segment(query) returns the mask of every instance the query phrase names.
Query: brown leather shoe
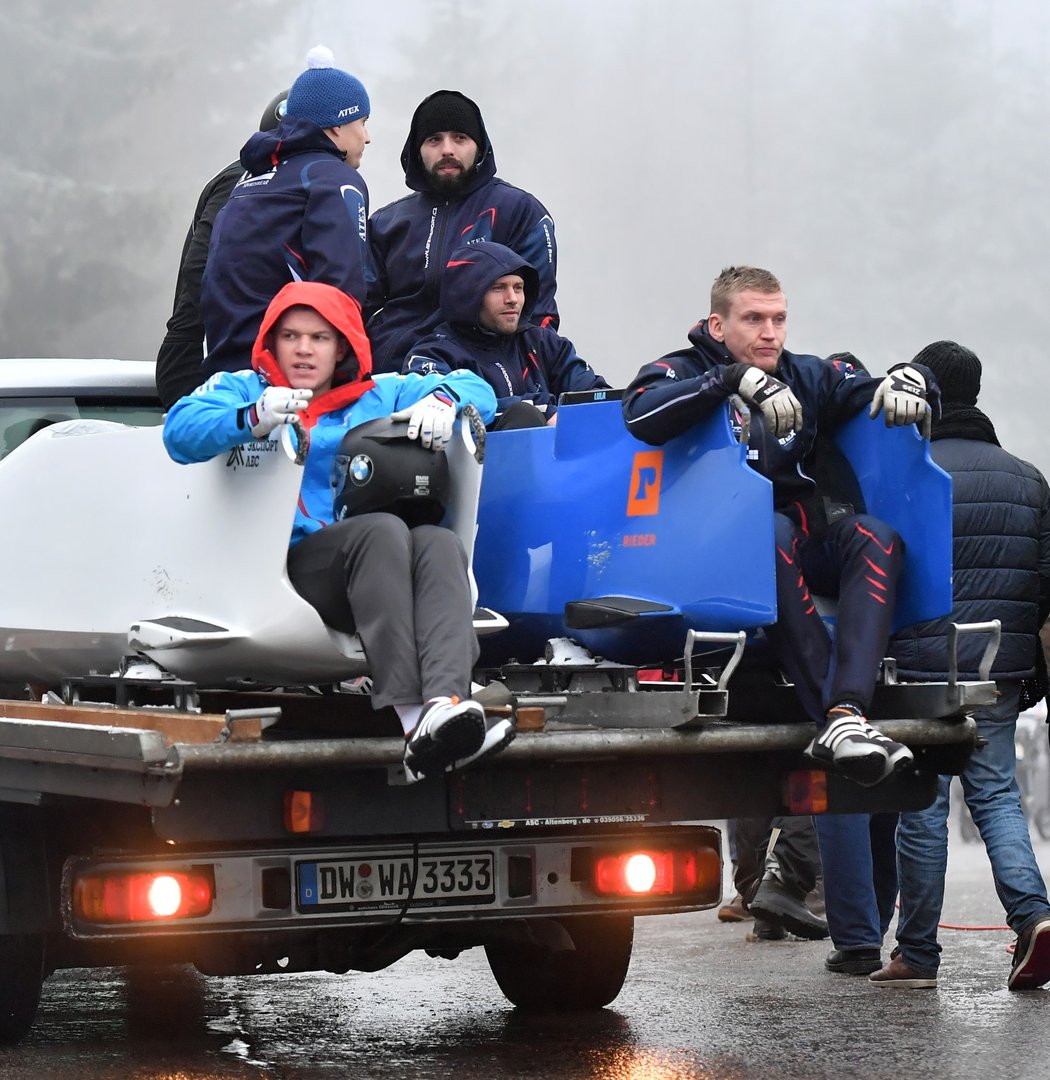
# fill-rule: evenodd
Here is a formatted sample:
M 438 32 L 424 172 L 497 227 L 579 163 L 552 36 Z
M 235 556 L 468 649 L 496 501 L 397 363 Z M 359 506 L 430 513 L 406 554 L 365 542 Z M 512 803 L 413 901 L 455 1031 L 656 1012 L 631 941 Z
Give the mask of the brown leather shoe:
M 880 986 L 910 989 L 937 988 L 936 972 L 921 972 L 908 965 L 901 954 L 899 948 L 895 948 L 888 963 L 879 970 L 869 975 L 869 982 Z
M 717 914 L 718 921 L 726 923 L 733 923 L 751 920 L 753 917 L 744 906 L 743 898 L 738 893 L 731 901 L 720 908 Z

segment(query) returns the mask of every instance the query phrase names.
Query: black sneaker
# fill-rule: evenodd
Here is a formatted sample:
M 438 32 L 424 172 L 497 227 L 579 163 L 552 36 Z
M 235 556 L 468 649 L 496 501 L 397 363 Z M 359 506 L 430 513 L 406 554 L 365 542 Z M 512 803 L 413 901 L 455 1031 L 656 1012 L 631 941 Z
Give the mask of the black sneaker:
M 893 740 L 867 723 L 866 725 L 869 735 L 875 742 L 886 750 L 888 759 L 889 771 L 888 775 L 899 771 L 913 764 L 914 756 L 911 750 L 905 745 Z
M 456 697 L 435 697 L 425 703 L 419 721 L 406 742 L 404 760 L 405 777 L 412 783 L 424 776 L 436 775 L 458 761 L 474 755 L 483 745 L 487 731 L 483 708 L 473 700 L 461 700 Z
M 882 966 L 880 949 L 874 948 L 855 948 L 853 949 L 833 950 L 825 960 L 825 969 L 830 972 L 851 975 L 869 975 L 879 970 Z
M 1050 917 L 1044 917 L 1028 927 L 1020 934 L 1016 943 L 1008 985 L 1009 990 L 1025 990 L 1037 988 L 1050 981 Z
M 785 929 L 798 937 L 810 940 L 819 940 L 829 937 L 829 929 L 826 921 L 812 913 L 801 899 L 794 896 L 778 879 L 770 875 L 761 881 L 754 896 L 748 903 L 748 908 L 756 918 L 781 924 Z

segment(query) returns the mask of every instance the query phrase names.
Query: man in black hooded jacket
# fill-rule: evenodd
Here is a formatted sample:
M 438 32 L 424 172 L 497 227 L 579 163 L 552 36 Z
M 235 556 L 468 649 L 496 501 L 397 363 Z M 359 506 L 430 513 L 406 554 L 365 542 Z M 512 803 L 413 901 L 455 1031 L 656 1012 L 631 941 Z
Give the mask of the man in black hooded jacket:
M 458 91 L 440 90 L 425 98 L 416 109 L 400 159 L 411 194 L 375 211 L 369 222 L 369 244 L 373 274 L 366 309 L 366 327 L 373 349 L 375 372 L 399 371 L 408 350 L 442 321 L 439 306 L 440 281 L 452 250 L 463 244 L 489 240 L 506 245 L 534 267 L 539 279 L 532 318 L 542 326 L 559 327 L 555 300 L 557 261 L 554 222 L 547 210 L 533 195 L 496 177 L 494 153 L 478 105 Z
M 559 394 L 608 388 L 609 384 L 576 353 L 573 343 L 548 327 L 534 325 L 531 316 L 538 288 L 538 275 L 532 265 L 504 245 L 483 241 L 457 247 L 448 261 L 441 283 L 441 313 L 445 320 L 433 333 L 415 344 L 404 361 L 403 373 L 444 373 L 461 367 L 478 373 L 493 387 L 497 398 L 496 428 L 539 426 L 556 422 Z
M 1050 488 L 1038 469 L 1001 448 L 992 422 L 977 406 L 982 370 L 980 359 L 969 349 L 952 341 L 937 341 L 920 350 L 914 361 L 934 372 L 942 392 L 942 415 L 933 423 L 931 455 L 953 478 L 953 611 L 949 616 L 897 632 L 890 644 L 902 677 L 943 681 L 948 675 L 947 631 L 950 623 L 1001 621 L 1002 638 L 991 672 L 998 688 L 998 701 L 973 713 L 984 745 L 975 752 L 961 777 L 965 800 L 986 847 L 996 889 L 1010 926 L 1018 935 L 1007 987 L 1012 990 L 1032 989 L 1050 981 L 1050 901 L 1033 850 L 1016 780 L 1015 731 L 1019 710 L 1035 701 L 1022 702 L 1023 684 L 1040 676 L 1038 633 L 1050 610 Z M 941 949 L 937 939 L 946 871 L 950 777 L 944 776 L 933 805 L 925 811 L 901 813 L 897 835 L 901 909 L 896 932 L 898 946 L 888 964 L 869 978 L 878 985 L 908 988 L 935 987 Z M 958 676 L 976 680 L 985 641 L 975 634 L 958 638 Z

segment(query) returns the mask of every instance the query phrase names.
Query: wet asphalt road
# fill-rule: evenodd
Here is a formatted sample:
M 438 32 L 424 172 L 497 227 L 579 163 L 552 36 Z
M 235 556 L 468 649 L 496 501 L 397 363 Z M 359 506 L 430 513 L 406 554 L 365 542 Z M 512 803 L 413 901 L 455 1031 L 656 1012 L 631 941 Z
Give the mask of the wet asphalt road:
M 852 1080 L 964 1080 L 993 1075 L 1018 1080 L 1044 1080 L 1050 1073 L 1050 990 L 1013 994 L 1006 990 L 1011 934 L 1003 929 L 943 930 L 944 959 L 937 991 L 885 990 L 858 978 L 826 974 L 822 968 L 827 942 L 747 943 L 744 925 L 720 925 L 713 911 L 684 916 L 640 919 L 628 983 L 612 1007 L 594 1015 L 531 1019 L 514 1011 L 498 991 L 480 949 L 449 962 L 414 954 L 382 973 L 205 979 L 188 968 L 153 976 L 112 969 L 58 973 L 47 982 L 36 1026 L 22 1047 L 0 1051 L 0 1075 L 8 1080 L 87 1077 L 188 1080 L 217 1077 L 302 1078 L 550 1078 L 554 1080 L 757 1080 L 848 1077 Z M 1003 926 L 982 846 L 952 838 L 945 922 L 961 926 Z M 1050 876 L 1050 841 L 1035 841 L 1044 876 Z

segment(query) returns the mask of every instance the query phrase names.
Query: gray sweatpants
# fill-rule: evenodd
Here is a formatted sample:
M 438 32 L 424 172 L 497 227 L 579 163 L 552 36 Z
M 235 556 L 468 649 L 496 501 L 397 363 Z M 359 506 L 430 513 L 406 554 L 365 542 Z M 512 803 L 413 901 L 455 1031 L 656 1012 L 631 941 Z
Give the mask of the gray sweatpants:
M 334 629 L 359 633 L 369 662 L 374 707 L 419 703 L 437 695 L 470 697 L 471 672 L 478 655 L 464 550 L 454 532 L 438 526 L 420 526 L 410 530 L 402 520 L 389 513 L 371 513 L 342 520 L 311 534 L 288 551 L 288 574 L 294 587 Z

